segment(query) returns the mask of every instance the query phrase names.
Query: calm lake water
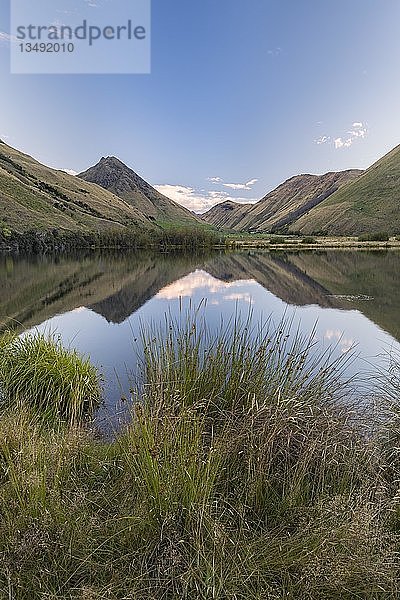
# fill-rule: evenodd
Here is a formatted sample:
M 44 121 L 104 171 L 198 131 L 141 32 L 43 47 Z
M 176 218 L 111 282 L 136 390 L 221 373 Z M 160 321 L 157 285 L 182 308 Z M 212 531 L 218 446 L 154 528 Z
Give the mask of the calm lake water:
M 146 253 L 65 258 L 44 257 L 30 258 L 0 257 L 0 323 L 3 329 L 12 325 L 21 333 L 34 328 L 59 333 L 64 344 L 89 355 L 105 375 L 106 401 L 98 416 L 99 423 L 112 423 L 126 410 L 121 402 L 121 395 L 128 395 L 133 375 L 137 372 L 140 353 L 140 327 L 163 322 L 166 312 L 176 317 L 184 309 L 202 304 L 201 311 L 210 329 L 219 330 L 222 318 L 225 323 L 239 311 L 245 318 L 251 309 L 254 320 L 265 321 L 271 317 L 276 324 L 285 315 L 308 334 L 316 325 L 316 337 L 323 348 L 334 347 L 334 354 L 339 355 L 355 347 L 357 356 L 349 368 L 349 374 L 360 370 L 372 373 L 380 367 L 383 352 L 400 351 L 400 252 L 322 251 L 291 253 L 271 253 L 252 251 L 232 254 L 221 253 L 204 256 L 159 255 Z

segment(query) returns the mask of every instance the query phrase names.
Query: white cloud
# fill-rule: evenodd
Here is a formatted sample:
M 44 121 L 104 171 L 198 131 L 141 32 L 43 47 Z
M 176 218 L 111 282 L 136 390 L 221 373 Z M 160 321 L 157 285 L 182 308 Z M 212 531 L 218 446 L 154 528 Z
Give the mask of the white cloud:
M 354 139 L 352 138 L 344 139 L 340 138 L 336 138 L 334 141 L 335 148 L 337 149 L 346 148 L 350 147 L 353 143 Z
M 275 47 L 277 48 L 267 50 L 267 54 L 270 56 L 279 56 L 281 54 L 282 50 L 283 49 L 279 47 Z
M 319 145 L 327 143 L 331 140 L 330 136 L 323 135 L 316 139 L 315 142 L 318 146 Z
M 70 175 L 76 176 L 78 173 L 77 171 L 70 169 L 60 169 L 64 172 Z
M 239 203 L 255 203 L 259 199 L 255 198 L 234 197 L 230 195 L 225 191 L 200 191 L 188 186 L 167 184 L 154 185 L 158 191 L 174 201 L 190 210 L 200 214 L 208 210 L 217 204 L 228 201 Z
M 365 137 L 367 134 L 367 129 L 365 128 L 358 128 L 356 129 L 351 130 L 347 133 L 350 135 L 352 139 L 361 138 L 365 138 Z
M 352 146 L 354 142 L 361 139 L 365 139 L 368 134 L 368 129 L 366 125 L 362 122 L 354 122 L 351 129 L 347 131 L 345 136 L 336 137 L 332 138 L 330 136 L 324 135 L 316 139 L 315 142 L 316 144 L 320 145 L 328 143 L 332 141 L 334 148 L 338 150 L 348 148 Z
M 254 185 L 258 182 L 258 179 L 253 179 L 245 183 L 223 183 L 223 186 L 230 189 L 237 190 L 251 190 Z
M 244 190 L 248 189 L 246 185 L 247 184 L 231 183 L 224 183 L 223 186 L 234 190 Z
M 1 31 L 0 32 L 0 44 L 7 44 L 14 43 L 18 41 L 17 37 L 5 32 Z
M 259 180 L 254 178 L 249 181 L 245 183 L 225 183 L 221 177 L 208 177 L 206 180 L 214 184 L 221 184 L 225 187 L 234 190 L 245 190 L 249 191 Z
M 221 199 L 219 198 L 227 197 L 229 196 L 228 192 L 222 191 L 212 191 L 208 192 L 208 194 L 211 198 Z

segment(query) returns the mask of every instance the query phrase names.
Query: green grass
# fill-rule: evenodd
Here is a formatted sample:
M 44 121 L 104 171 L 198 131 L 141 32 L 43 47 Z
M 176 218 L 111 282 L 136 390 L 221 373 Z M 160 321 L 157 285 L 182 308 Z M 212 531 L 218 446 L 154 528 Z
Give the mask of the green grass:
M 400 146 L 398 146 L 365 171 L 363 175 L 356 180 L 345 185 L 293 224 L 292 229 L 304 234 L 360 235 L 365 233 L 386 231 L 391 235 L 396 235 L 400 227 L 398 204 L 398 200 L 400 189 L 399 164 L 400 154 Z
M 88 359 L 80 356 L 73 350 L 64 349 L 56 337 L 38 333 L 28 334 L 22 337 L 10 332 L 0 336 L 0 398 L 3 405 L 22 405 L 27 404 L 37 408 L 48 417 L 62 417 L 73 423 L 91 413 L 100 400 L 101 392 L 98 373 Z
M 50 428 L 28 404 L 4 408 L 0 423 L 0 597 L 19 599 L 209 599 L 254 600 L 397 599 L 400 593 L 399 570 L 400 513 L 397 484 L 400 474 L 399 364 L 393 359 L 379 386 L 385 390 L 385 401 L 373 420 L 352 403 L 346 385 L 339 384 L 347 359 L 334 361 L 313 342 L 313 333 L 306 339 L 290 329 L 288 324 L 252 326 L 251 322 L 232 322 L 213 337 L 198 315 L 183 315 L 181 320 L 143 331 L 147 349 L 143 360 L 144 386 L 135 393 L 131 423 L 111 441 L 94 437 L 87 428 L 56 423 Z
M 1 145 L 0 154 L 0 249 L 33 252 L 55 248 L 62 251 L 94 245 L 98 247 L 149 247 L 161 237 L 164 245 L 173 230 L 184 230 L 181 236 L 187 238 L 186 231 L 190 229 L 192 233 L 192 244 L 197 231 L 199 241 L 212 236 L 213 229 L 188 211 L 164 197 L 143 182 L 143 189 L 137 191 L 134 198 L 120 198 L 106 189 L 77 177 L 46 167 L 30 157 L 7 145 Z M 156 217 L 147 218 L 149 205 L 160 214 L 160 221 L 156 222 Z

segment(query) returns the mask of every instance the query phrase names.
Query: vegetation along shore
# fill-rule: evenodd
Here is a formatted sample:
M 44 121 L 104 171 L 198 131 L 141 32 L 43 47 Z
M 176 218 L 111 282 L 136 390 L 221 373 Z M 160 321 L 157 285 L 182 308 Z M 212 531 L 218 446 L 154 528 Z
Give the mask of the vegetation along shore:
M 2 598 L 112 599 L 185 598 L 223 599 L 338 598 L 397 599 L 400 593 L 399 524 L 399 365 L 394 356 L 388 364 L 388 372 L 377 384 L 378 401 L 373 407 L 358 405 L 343 377 L 348 357 L 333 361 L 328 353 L 322 353 L 312 338 L 291 332 L 288 323 L 254 329 L 250 322 L 234 323 L 213 336 L 198 316 L 188 315 L 187 320 L 144 331 L 143 385 L 132 394 L 131 423 L 106 440 L 93 430 L 90 416 L 99 402 L 101 378 L 87 360 L 61 347 L 57 339 L 36 334 L 18 338 L 11 334 L 2 335 L 0 347 L 0 382 L 2 397 L 0 428 L 0 593 Z
M 287 247 L 396 247 L 400 245 L 400 225 L 395 198 L 398 192 L 400 147 L 396 148 L 366 171 L 354 170 L 322 175 L 301 175 L 292 177 L 254 204 L 221 202 L 202 215 L 195 214 L 162 194 L 116 157 L 102 157 L 96 165 L 75 176 L 46 166 L 0 140 L 0 251 L 38 253 L 45 251 L 67 252 L 81 248 L 151 248 L 155 249 L 182 248 L 190 250 L 207 247 L 275 247 L 283 244 Z

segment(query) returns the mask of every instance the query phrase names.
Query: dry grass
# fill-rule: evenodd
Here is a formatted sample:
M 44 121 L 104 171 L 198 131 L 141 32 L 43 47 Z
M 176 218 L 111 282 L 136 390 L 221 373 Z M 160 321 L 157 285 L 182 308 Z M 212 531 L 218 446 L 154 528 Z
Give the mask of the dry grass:
M 391 362 L 392 380 L 386 386 L 385 412 L 376 416 L 376 428 L 366 427 L 366 417 L 348 401 L 347 390 L 339 385 L 339 376 L 346 364 L 333 362 L 329 356 L 318 357 L 318 348 L 285 326 L 251 331 L 248 324 L 233 323 L 213 339 L 196 316 L 182 323 L 166 322 L 167 344 L 162 330 L 146 331 L 145 384 L 134 402 L 132 423 L 111 442 L 94 438 L 87 429 L 53 423 L 51 427 L 27 406 L 5 408 L 0 423 L 0 598 L 22 599 L 242 599 L 260 600 L 307 599 L 394 599 L 399 597 L 399 520 L 397 487 L 400 473 L 398 454 L 400 427 L 397 405 L 398 366 Z

